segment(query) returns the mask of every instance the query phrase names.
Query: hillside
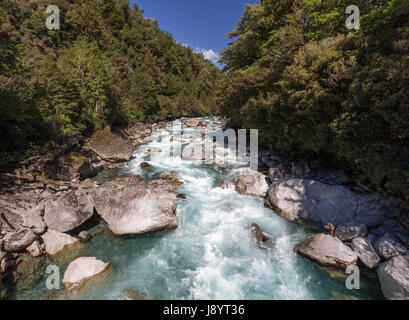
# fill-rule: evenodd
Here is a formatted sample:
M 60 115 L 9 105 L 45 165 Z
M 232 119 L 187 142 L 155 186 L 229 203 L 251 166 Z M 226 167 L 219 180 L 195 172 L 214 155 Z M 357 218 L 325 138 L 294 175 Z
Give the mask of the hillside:
M 232 126 L 260 129 L 260 139 L 264 146 L 272 148 L 275 152 L 311 160 L 316 159 L 328 164 L 347 168 L 360 178 L 362 182 L 375 189 L 400 195 L 409 198 L 409 2 L 405 0 L 372 1 L 362 0 L 353 2 L 360 8 L 361 23 L 360 30 L 348 30 L 345 25 L 348 15 L 345 9 L 352 3 L 344 0 L 284 0 L 280 1 L 262 0 L 257 4 L 246 6 L 245 11 L 235 30 L 228 35 L 233 41 L 221 56 L 229 74 L 224 82 L 220 101 L 222 112 L 230 117 Z
M 42 0 L 2 0 L 0 7 L 0 168 L 9 170 L 18 160 L 47 149 L 44 143 L 60 141 L 72 136 L 83 134 L 87 135 L 108 124 L 115 126 L 128 126 L 140 121 L 149 122 L 171 119 L 182 116 L 198 116 L 218 113 L 215 101 L 216 90 L 222 73 L 201 55 L 177 43 L 170 34 L 159 30 L 158 22 L 143 18 L 143 11 L 135 5 L 130 9 L 128 0 L 57 0 L 52 2 L 59 7 L 61 16 L 61 30 L 49 30 L 45 27 L 47 2 Z

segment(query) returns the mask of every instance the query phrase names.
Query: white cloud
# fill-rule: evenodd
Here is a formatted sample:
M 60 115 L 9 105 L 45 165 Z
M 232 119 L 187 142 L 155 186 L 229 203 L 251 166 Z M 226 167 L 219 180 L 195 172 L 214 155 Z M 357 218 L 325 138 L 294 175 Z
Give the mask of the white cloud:
M 202 53 L 206 59 L 216 64 L 220 58 L 220 57 L 219 53 L 216 52 L 211 49 L 205 49 L 196 47 L 196 48 L 194 51 L 197 53 Z

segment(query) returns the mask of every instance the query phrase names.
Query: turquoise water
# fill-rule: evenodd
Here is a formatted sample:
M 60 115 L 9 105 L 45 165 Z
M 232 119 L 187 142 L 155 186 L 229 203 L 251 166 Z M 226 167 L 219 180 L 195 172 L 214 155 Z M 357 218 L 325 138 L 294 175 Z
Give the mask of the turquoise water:
M 151 159 L 144 154 L 148 148 L 155 147 L 165 150 L 172 147 L 169 136 L 137 149 L 130 164 L 119 171 L 119 175 L 139 174 L 146 179 L 156 178 L 164 171 L 179 172 L 184 183 L 179 192 L 187 195 L 185 200 L 180 199 L 177 206 L 179 226 L 176 230 L 166 233 L 159 233 L 140 236 L 120 238 L 113 236 L 108 229 L 96 235 L 87 244 L 88 254 L 111 263 L 115 271 L 112 277 L 103 284 L 89 290 L 79 297 L 67 297 L 78 299 L 128 299 L 123 290 L 131 290 L 139 293 L 148 299 L 302 299 L 343 299 L 347 298 L 372 299 L 381 297 L 376 279 L 362 276 L 361 290 L 353 291 L 348 290 L 343 282 L 339 282 L 333 279 L 319 266 L 295 254 L 293 250 L 296 245 L 309 237 L 310 233 L 300 226 L 286 221 L 276 215 L 272 210 L 265 208 L 262 199 L 239 195 L 234 189 L 231 180 L 242 172 L 241 168 L 245 163 L 238 164 L 232 168 L 221 170 L 214 167 L 171 158 L 164 152 L 155 154 Z M 19 294 L 20 299 L 61 298 L 61 291 L 54 292 L 44 289 L 44 279 L 36 288 Z M 271 237 L 264 250 L 258 248 L 251 235 L 250 227 L 252 223 L 258 223 Z M 154 166 L 150 171 L 143 171 L 138 167 L 142 161 L 147 161 Z M 215 186 L 223 179 L 228 185 L 228 189 L 222 189 Z

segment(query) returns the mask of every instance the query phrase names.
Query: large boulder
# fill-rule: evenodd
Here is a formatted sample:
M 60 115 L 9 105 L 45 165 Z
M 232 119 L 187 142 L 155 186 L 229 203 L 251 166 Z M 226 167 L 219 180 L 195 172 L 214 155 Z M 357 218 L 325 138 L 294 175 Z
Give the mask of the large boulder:
M 407 255 L 395 257 L 389 261 L 380 265 L 379 266 L 377 271 L 383 293 L 386 298 L 392 300 L 409 300 L 409 254 L 405 254 Z
M 61 253 L 65 250 L 71 249 L 77 245 L 81 242 L 77 239 L 67 234 L 63 233 L 53 230 L 49 229 L 42 237 L 45 247 L 46 253 L 50 256 L 55 256 Z
M 46 225 L 43 219 L 44 208 L 44 204 L 38 204 L 37 200 L 33 198 L 21 196 L 16 196 L 5 196 L 0 199 L 0 225 L 2 226 L 0 232 L 5 233 L 11 232 L 22 228 L 26 228 L 37 234 L 41 234 L 46 230 Z
M 380 197 L 374 196 L 361 195 L 344 186 L 327 184 L 316 180 L 290 179 L 284 179 L 273 183 L 268 192 L 268 198 L 269 202 L 276 210 L 279 215 L 288 220 L 293 221 L 301 221 L 314 223 L 322 226 L 331 223 L 336 227 L 344 224 L 351 223 L 368 227 L 372 227 L 382 222 L 388 213 L 387 207 Z
M 235 185 L 236 191 L 243 195 L 247 195 L 251 196 L 264 198 L 268 190 L 268 184 L 264 175 L 258 172 L 251 173 L 253 174 L 248 173 L 244 175 L 237 178 L 233 181 Z
M 389 233 L 386 233 L 380 238 L 375 242 L 374 247 L 377 253 L 386 260 L 388 260 L 396 256 L 404 254 L 408 251 L 407 249 L 400 241 L 397 237 Z
M 147 181 L 138 176 L 133 176 L 126 178 L 120 178 L 109 181 L 94 191 L 93 196 L 96 210 L 107 223 L 112 232 L 117 235 L 142 234 L 150 232 L 175 229 L 178 225 L 178 220 L 175 214 L 177 199 L 177 189 L 168 182 L 163 180 Z
M 358 256 L 360 260 L 367 268 L 372 269 L 373 269 L 378 266 L 378 265 L 381 260 L 368 239 L 363 237 L 357 237 L 352 240 L 351 245 L 351 246 L 354 251 Z
M 111 265 L 100 260 L 94 257 L 80 257 L 70 263 L 64 275 L 63 279 L 63 283 L 66 289 L 69 291 L 76 289 L 80 289 L 82 287 L 86 284 L 90 284 L 91 281 L 94 282 L 109 274 L 112 269 Z
M 107 161 L 114 162 L 125 162 L 129 161 L 133 153 L 134 149 L 134 145 L 130 141 L 126 140 L 119 136 L 112 133 L 108 125 L 104 130 L 99 130 L 94 133 L 89 142 L 89 146 L 91 150 L 97 154 L 103 159 Z
M 91 160 L 85 156 L 77 152 L 72 152 L 68 154 L 58 158 L 49 164 L 45 167 L 45 171 L 48 177 L 52 179 L 59 180 L 70 180 L 77 179 L 84 180 L 92 177 L 96 175 L 97 173 L 92 164 Z
M 348 241 L 353 239 L 357 237 L 364 237 L 368 234 L 367 229 L 363 224 L 350 223 L 346 223 L 341 225 L 336 228 L 335 235 L 338 238 L 342 241 Z
M 56 231 L 63 232 L 72 231 L 93 216 L 94 207 L 91 195 L 82 190 L 77 190 L 75 191 L 71 191 L 55 199 L 52 199 L 46 202 L 45 207 L 44 219 L 48 227 Z
M 316 234 L 307 241 L 300 244 L 295 248 L 296 253 L 312 260 L 324 266 L 340 268 L 344 270 L 349 266 L 357 263 L 358 257 L 354 252 L 337 238 L 324 234 Z
M 30 230 L 25 228 L 21 228 L 17 230 L 9 233 L 4 237 L 4 244 L 3 244 L 5 251 L 10 252 L 16 252 L 21 251 L 25 249 L 31 245 L 37 238 L 36 234 Z

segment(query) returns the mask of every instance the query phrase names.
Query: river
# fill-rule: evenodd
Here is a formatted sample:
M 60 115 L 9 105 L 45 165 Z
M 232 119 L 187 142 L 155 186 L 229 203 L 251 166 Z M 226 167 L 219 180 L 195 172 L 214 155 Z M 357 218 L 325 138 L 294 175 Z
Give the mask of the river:
M 168 152 L 157 153 L 150 158 L 145 155 L 147 149 L 154 147 L 164 151 L 172 146 L 169 136 L 161 138 L 157 132 L 153 134 L 156 140 L 136 149 L 132 160 L 117 173 L 121 176 L 137 174 L 147 179 L 155 179 L 164 171 L 178 172 L 184 184 L 178 192 L 186 195 L 186 199 L 179 199 L 176 212 L 180 225 L 175 231 L 130 237 L 116 237 L 105 227 L 87 243 L 88 254 L 111 263 L 115 271 L 112 277 L 103 284 L 90 289 L 77 299 L 130 299 L 123 291 L 130 290 L 147 299 L 253 299 L 261 300 L 316 299 L 375 299 L 382 298 L 376 279 L 371 276 L 361 275 L 361 290 L 348 290 L 344 282 L 334 280 L 319 266 L 295 254 L 293 250 L 298 243 L 307 239 L 312 232 L 299 225 L 286 221 L 264 206 L 264 200 L 238 194 L 230 181 L 240 174 L 244 163 L 237 164 L 224 170 L 211 166 L 169 157 Z M 18 294 L 17 299 L 45 299 L 61 297 L 62 290 L 54 292 L 45 289 L 44 277 L 35 288 Z M 250 226 L 256 222 L 271 238 L 264 249 L 258 248 L 252 237 Z M 140 168 L 140 163 L 147 161 L 154 167 L 146 172 Z M 217 186 L 222 179 L 229 185 L 224 189 Z M 205 118 L 206 123 L 212 124 L 212 118 Z M 192 129 L 186 129 L 183 133 L 190 133 Z

